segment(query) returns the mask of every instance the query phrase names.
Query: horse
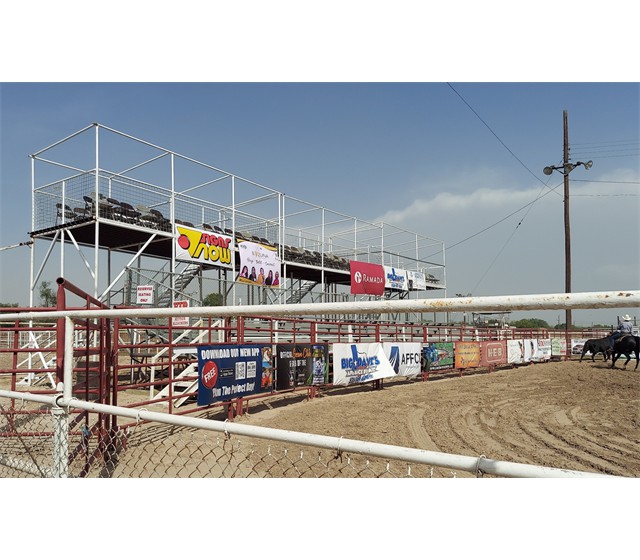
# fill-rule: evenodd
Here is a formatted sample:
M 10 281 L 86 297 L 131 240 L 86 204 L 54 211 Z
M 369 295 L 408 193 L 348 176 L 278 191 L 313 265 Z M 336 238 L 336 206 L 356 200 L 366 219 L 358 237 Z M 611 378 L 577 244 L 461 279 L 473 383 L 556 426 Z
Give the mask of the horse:
M 595 355 L 598 353 L 602 353 L 604 357 L 604 361 L 606 362 L 611 354 L 612 346 L 612 341 L 610 336 L 598 339 L 588 339 L 584 344 L 580 360 L 580 363 L 587 352 L 591 352 L 593 361 L 595 362 Z
M 632 335 L 627 335 L 616 340 L 613 347 L 611 368 L 614 368 L 616 360 L 623 354 L 628 358 L 624 364 L 623 368 L 626 368 L 626 366 L 631 359 L 632 354 L 635 353 L 636 363 L 634 370 L 636 370 L 640 361 L 640 336 Z

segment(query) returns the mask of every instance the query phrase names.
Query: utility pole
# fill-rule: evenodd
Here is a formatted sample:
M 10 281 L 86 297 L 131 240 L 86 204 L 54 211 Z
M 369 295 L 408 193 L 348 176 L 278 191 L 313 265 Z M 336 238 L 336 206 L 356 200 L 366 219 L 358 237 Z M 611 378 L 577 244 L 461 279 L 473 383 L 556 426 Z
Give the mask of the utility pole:
M 570 225 L 569 181 L 569 172 L 564 172 L 564 218 L 565 240 L 565 293 L 571 293 L 571 248 Z M 563 110 L 563 117 L 564 143 L 563 160 L 564 168 L 568 170 L 569 158 L 568 125 L 568 117 L 567 110 Z M 566 330 L 571 329 L 572 323 L 572 313 L 571 309 L 566 309 Z

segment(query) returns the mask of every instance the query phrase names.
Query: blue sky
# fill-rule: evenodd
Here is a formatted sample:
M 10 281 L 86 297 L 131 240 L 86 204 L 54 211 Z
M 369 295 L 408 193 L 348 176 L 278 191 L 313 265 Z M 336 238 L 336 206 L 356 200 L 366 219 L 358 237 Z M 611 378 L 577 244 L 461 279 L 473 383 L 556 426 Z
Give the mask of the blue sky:
M 638 265 L 640 190 L 639 87 L 637 83 L 444 83 L 4 83 L 1 90 L 2 140 L 2 247 L 27 240 L 30 222 L 30 154 L 95 121 L 301 199 L 366 220 L 382 220 L 445 242 L 448 296 L 460 293 L 479 295 L 555 293 L 564 291 L 563 200 L 561 175 L 544 176 L 542 168 L 562 161 L 563 111 L 567 109 L 572 160 L 594 160 L 589 172 L 580 166 L 570 174 L 573 292 L 640 288 Z M 2 300 L 25 302 L 24 274 L 29 274 L 26 248 L 0 252 Z M 575 312 L 575 322 L 613 321 L 620 312 Z

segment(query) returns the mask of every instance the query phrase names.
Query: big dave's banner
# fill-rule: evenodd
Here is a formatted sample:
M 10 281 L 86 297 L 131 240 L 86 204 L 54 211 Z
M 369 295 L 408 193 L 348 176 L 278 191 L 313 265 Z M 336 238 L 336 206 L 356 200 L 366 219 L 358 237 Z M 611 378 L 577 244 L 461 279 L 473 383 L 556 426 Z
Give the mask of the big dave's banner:
M 387 357 L 381 343 L 357 344 L 346 344 L 341 343 L 333 345 L 333 385 L 348 385 L 376 380 L 395 376 L 396 374 Z
M 386 355 L 396 375 L 408 377 L 415 377 L 421 373 L 421 352 L 422 344 L 419 342 L 411 343 L 397 342 L 383 342 L 383 347 Z
M 395 290 L 407 291 L 409 287 L 407 275 L 405 270 L 387 266 L 383 266 L 385 278 L 385 288 Z
M 192 262 L 205 265 L 228 268 L 232 268 L 231 257 L 233 254 L 233 238 L 226 235 L 209 232 L 205 232 L 180 225 L 176 225 L 176 259 L 182 261 Z
M 255 344 L 243 345 L 221 345 L 201 346 L 197 347 L 199 380 L 198 386 L 197 405 L 205 405 L 250 395 L 271 389 L 270 379 L 272 375 L 270 346 Z
M 238 244 L 240 257 L 240 272 L 238 276 L 238 281 L 243 283 L 273 287 L 279 287 L 281 283 L 281 260 L 275 247 L 247 241 L 242 241 Z

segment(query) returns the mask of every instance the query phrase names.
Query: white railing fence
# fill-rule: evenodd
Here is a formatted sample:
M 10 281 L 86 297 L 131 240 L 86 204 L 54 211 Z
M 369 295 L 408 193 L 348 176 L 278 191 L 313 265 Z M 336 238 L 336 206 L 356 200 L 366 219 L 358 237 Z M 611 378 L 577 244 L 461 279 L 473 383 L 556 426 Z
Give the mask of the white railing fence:
M 267 312 L 271 315 L 313 315 L 346 311 L 352 313 L 449 310 L 516 309 L 549 309 L 640 306 L 640 291 L 581 294 L 566 294 L 410 301 L 354 302 L 342 304 L 310 304 L 260 306 L 176 309 L 92 310 L 39 312 L 7 315 L 7 320 L 65 318 L 64 363 L 64 380 L 57 388 L 58 394 L 50 395 L 0 390 L 0 470 L 1 476 L 80 477 L 413 477 L 472 475 L 481 476 L 543 478 L 607 476 L 598 473 L 575 471 L 493 460 L 484 456 L 469 457 L 328 436 L 287 431 L 190 416 L 181 416 L 83 401 L 72 397 L 74 338 L 74 318 L 136 316 L 140 317 L 203 316 L 215 312 L 215 317 Z M 92 431 L 82 420 L 82 412 L 134 419 L 133 428 Z M 105 422 L 101 426 L 116 426 L 116 422 Z

